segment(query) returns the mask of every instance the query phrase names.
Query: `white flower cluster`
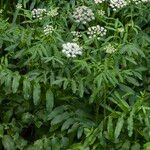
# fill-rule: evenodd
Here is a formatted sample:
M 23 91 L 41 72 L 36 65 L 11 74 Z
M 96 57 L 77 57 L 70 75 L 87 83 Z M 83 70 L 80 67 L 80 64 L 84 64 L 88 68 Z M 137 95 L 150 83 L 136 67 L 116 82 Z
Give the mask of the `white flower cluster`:
M 99 38 L 102 37 L 106 35 L 107 30 L 105 28 L 98 25 L 97 26 L 93 26 L 88 28 L 87 34 L 89 35 L 89 38 L 93 38 L 97 37 L 97 39 L 101 39 Z
M 44 34 L 47 35 L 51 34 L 54 30 L 53 26 L 49 25 L 46 25 L 44 28 Z
M 148 2 L 150 2 L 150 0 L 131 0 L 128 2 L 132 3 L 137 4 Z
M 53 17 L 58 15 L 58 7 L 55 8 L 47 12 L 47 16 Z
M 96 11 L 98 12 L 98 15 L 103 16 L 105 15 L 105 11 L 101 10 Z
M 109 43 L 106 47 L 105 45 L 105 48 L 104 48 L 107 54 L 108 52 L 110 54 L 115 52 L 116 51 L 116 47 L 115 49 L 113 45 Z
M 121 27 L 116 30 L 121 33 L 122 33 L 126 30 L 122 27 Z
M 47 12 L 46 9 L 42 9 L 38 8 L 39 9 L 33 9 L 32 12 L 32 17 L 36 19 L 36 18 L 42 20 L 43 16 L 46 15 Z
M 71 35 L 72 34 L 74 38 L 73 41 L 78 41 L 81 36 L 82 38 L 82 36 L 81 32 L 77 31 L 71 31 Z
M 17 3 L 16 8 L 17 9 L 21 9 L 22 8 L 22 4 L 21 3 Z
M 141 2 L 144 2 L 142 3 L 146 2 L 150 2 L 150 0 L 141 0 Z
M 127 1 L 123 0 L 110 0 L 110 7 L 112 7 L 115 12 L 118 8 L 119 9 L 122 8 L 127 5 Z
M 94 0 L 94 1 L 96 4 L 101 3 L 102 3 L 106 0 Z
M 80 7 L 76 8 L 73 14 L 73 18 L 75 19 L 75 22 L 85 24 L 88 22 L 90 22 L 90 21 L 95 19 L 93 11 L 89 8 L 85 6 L 78 6 Z
M 77 56 L 78 55 L 82 55 L 82 48 L 76 43 L 71 43 L 69 42 L 62 45 L 63 48 L 62 51 L 67 57 L 73 57 L 73 58 Z
M 78 38 L 81 37 L 82 37 L 81 32 L 79 31 L 71 31 L 71 32 L 73 36 Z

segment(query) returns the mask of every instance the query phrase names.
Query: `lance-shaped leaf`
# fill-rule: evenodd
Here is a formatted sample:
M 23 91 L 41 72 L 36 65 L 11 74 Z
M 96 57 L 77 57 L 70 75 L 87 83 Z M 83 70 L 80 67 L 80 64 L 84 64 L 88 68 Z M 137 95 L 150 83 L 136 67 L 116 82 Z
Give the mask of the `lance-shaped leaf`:
M 23 81 L 23 94 L 25 99 L 28 99 L 30 97 L 31 91 L 31 84 L 29 80 L 30 79 L 25 78 Z
M 123 115 L 119 118 L 118 119 L 115 130 L 114 135 L 116 140 L 118 138 L 121 132 L 124 122 L 124 115 Z
M 33 89 L 33 99 L 34 105 L 38 105 L 40 101 L 41 89 L 40 84 L 39 83 L 35 83 Z
M 54 96 L 51 90 L 49 88 L 46 93 L 46 109 L 49 113 L 51 111 L 54 105 Z
M 12 86 L 12 92 L 15 93 L 17 92 L 19 86 L 19 82 L 21 77 L 19 74 L 17 74 L 13 77 Z

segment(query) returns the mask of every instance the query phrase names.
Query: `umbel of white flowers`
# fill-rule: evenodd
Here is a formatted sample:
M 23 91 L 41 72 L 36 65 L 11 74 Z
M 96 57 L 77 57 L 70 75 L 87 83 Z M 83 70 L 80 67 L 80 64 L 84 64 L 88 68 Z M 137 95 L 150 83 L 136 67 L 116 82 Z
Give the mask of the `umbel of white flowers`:
M 71 32 L 73 36 L 78 38 L 81 37 L 82 37 L 81 32 L 79 31 L 71 31 Z
M 90 21 L 95 19 L 93 11 L 89 8 L 85 6 L 80 6 L 76 8 L 73 14 L 73 19 L 74 17 L 75 22 L 85 24 L 88 22 L 90 22 Z
M 142 3 L 146 2 L 150 2 L 150 0 L 129 0 L 129 2 L 134 2 L 132 3 L 138 4 L 144 2 Z
M 109 43 L 106 47 L 105 45 L 104 51 L 105 49 L 106 53 L 110 53 L 109 54 L 113 53 L 117 50 L 116 47 L 115 49 L 113 45 Z
M 21 9 L 22 8 L 22 4 L 21 3 L 17 3 L 16 8 L 17 9 Z
M 46 9 L 42 9 L 38 8 L 39 9 L 33 9 L 32 12 L 32 17 L 36 19 L 36 18 L 42 20 L 43 16 L 47 13 Z
M 118 8 L 119 9 L 122 8 L 127 5 L 127 2 L 124 0 L 110 0 L 110 7 L 112 7 L 115 12 Z
M 98 15 L 103 16 L 105 15 L 105 11 L 101 10 L 98 10 Z
M 46 25 L 44 28 L 44 34 L 47 35 L 51 34 L 54 30 L 53 26 L 51 25 Z
M 71 43 L 69 42 L 62 45 L 62 49 L 63 47 L 62 52 L 68 57 L 76 57 L 78 55 L 82 55 L 82 48 L 76 43 Z
M 104 2 L 109 2 L 110 7 L 112 7 L 115 12 L 118 8 L 119 9 L 122 8 L 128 4 L 129 3 L 138 4 L 148 2 L 150 2 L 150 0 L 108 0 L 110 1 L 104 0 L 95 0 L 93 1 L 97 4 L 100 4 Z
M 94 1 L 96 4 L 105 2 L 107 0 L 94 0 Z
M 51 9 L 51 10 L 47 12 L 47 16 L 54 17 L 58 15 L 58 7 L 57 7 L 53 9 Z
M 74 42 L 78 41 L 81 36 L 82 38 L 82 35 L 80 31 L 71 31 L 71 33 L 73 36 L 73 40 Z
M 89 35 L 89 38 L 95 38 L 96 36 L 97 39 L 101 39 L 99 38 L 102 37 L 106 35 L 107 30 L 105 28 L 98 25 L 97 26 L 93 26 L 88 28 L 87 34 Z

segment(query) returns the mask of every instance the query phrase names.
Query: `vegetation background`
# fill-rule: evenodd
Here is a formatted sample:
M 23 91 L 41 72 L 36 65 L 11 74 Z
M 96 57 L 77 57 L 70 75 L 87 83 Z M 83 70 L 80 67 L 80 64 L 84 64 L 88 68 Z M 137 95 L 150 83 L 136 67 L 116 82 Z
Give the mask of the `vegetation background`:
M 94 0 L 13 0 L 0 0 L 0 149 L 13 150 L 107 150 L 138 150 L 142 149 L 146 150 L 150 150 L 150 1 L 127 1 L 126 6 L 118 5 L 111 7 L 112 1 L 101 1 L 97 4 Z M 77 17 L 73 15 L 79 6 L 86 6 L 87 12 L 93 10 L 94 18 L 88 22 L 84 23 L 76 21 Z M 78 44 L 82 49 L 82 55 L 71 57 L 65 55 L 66 51 L 62 51 L 62 45 L 68 42 Z M 106 31 L 106 35 L 98 37 L 100 32 L 88 32 L 90 27 L 98 25 L 104 27 Z M 41 9 L 39 14 L 33 9 Z

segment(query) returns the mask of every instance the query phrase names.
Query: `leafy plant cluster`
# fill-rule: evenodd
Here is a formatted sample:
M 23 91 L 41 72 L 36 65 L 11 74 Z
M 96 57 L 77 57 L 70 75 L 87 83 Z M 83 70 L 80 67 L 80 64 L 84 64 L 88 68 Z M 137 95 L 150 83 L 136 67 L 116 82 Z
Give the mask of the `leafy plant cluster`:
M 149 1 L 145 2 L 126 1 L 127 5 L 114 10 L 110 6 L 108 1 L 103 1 L 99 3 L 93 0 L 67 0 L 46 0 L 42 1 L 38 0 L 11 0 L 1 0 L 0 5 L 0 108 L 1 112 L 0 119 L 0 149 L 13 150 L 96 150 L 104 150 L 108 149 L 115 150 L 138 150 L 142 149 L 146 150 L 150 149 L 150 82 L 150 17 L 150 5 Z M 76 47 L 71 47 L 72 42 L 81 47 L 82 55 L 71 57 L 66 56 L 68 48 L 64 54 L 62 45 L 69 42 L 70 49 Z M 79 18 L 80 21 L 74 20 L 84 15 L 79 16 L 77 10 L 83 10 L 92 14 L 92 18 L 86 22 L 87 18 Z M 99 33 L 103 31 L 106 33 Z

